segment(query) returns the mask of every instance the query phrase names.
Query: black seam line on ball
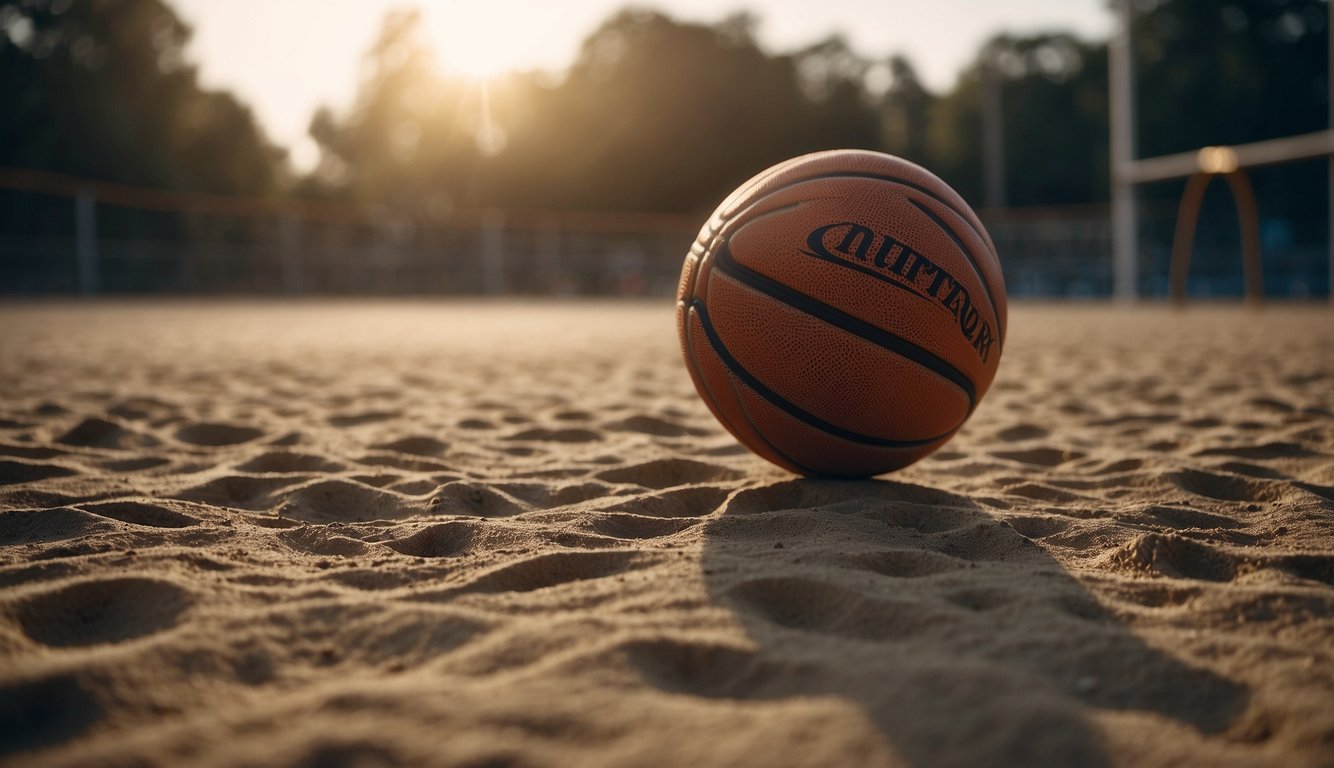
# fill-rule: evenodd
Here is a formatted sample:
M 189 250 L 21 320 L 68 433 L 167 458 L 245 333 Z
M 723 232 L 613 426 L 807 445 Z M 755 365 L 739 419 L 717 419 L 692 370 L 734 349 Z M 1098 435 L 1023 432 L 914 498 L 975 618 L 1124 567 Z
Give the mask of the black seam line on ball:
M 1004 333 L 995 300 L 987 279 L 970 250 L 963 242 L 956 232 L 940 217 L 933 211 L 923 204 L 909 197 L 908 202 L 932 220 L 954 242 L 971 266 L 981 285 L 990 307 L 992 316 L 996 320 L 998 349 L 1001 348 L 1001 343 Z
M 720 224 L 709 233 L 709 239 L 715 239 L 726 227 L 729 222 L 743 218 L 746 212 L 752 210 L 769 197 L 791 188 L 811 181 L 842 178 L 860 178 L 886 181 L 910 188 L 937 202 L 958 216 L 985 244 L 988 240 L 964 212 L 928 188 L 900 177 L 869 172 L 844 171 L 813 175 L 792 180 L 766 192 L 730 217 L 726 217 Z M 969 250 L 964 247 L 952 230 L 937 221 L 947 233 L 953 238 L 976 271 L 992 307 L 992 312 L 997 324 L 997 347 L 1003 349 L 1005 334 L 990 287 Z M 842 266 L 848 266 L 914 293 L 912 289 L 892 281 L 867 269 L 859 269 L 856 265 L 838 262 Z M 997 255 L 987 246 L 988 253 L 998 260 Z M 917 208 L 922 209 L 916 202 L 908 198 Z M 934 213 L 923 210 L 934 219 Z
M 690 307 L 699 314 L 701 325 L 714 351 L 734 375 L 764 399 L 793 417 L 815 428 L 848 441 L 877 447 L 892 448 L 911 448 L 930 444 L 948 436 L 949 432 L 925 439 L 908 441 L 884 439 L 856 433 L 825 421 L 790 402 L 763 384 L 741 365 L 730 353 L 712 325 L 706 308 L 699 299 L 693 299 Z
M 965 213 L 927 187 L 900 177 L 870 172 L 848 171 L 837 171 L 804 177 L 785 182 L 780 186 L 766 192 L 729 219 L 739 218 L 743 211 L 751 208 L 768 197 L 801 184 L 812 181 L 841 178 L 860 178 L 886 181 L 910 188 L 938 202 L 955 213 L 986 243 L 986 239 Z
M 720 242 L 716 255 L 717 268 L 725 274 L 758 291 L 914 362 L 936 373 L 962 390 L 969 401 L 968 414 L 972 413 L 977 399 L 974 385 L 961 371 L 933 353 L 881 328 L 846 313 L 740 264 L 731 257 L 728 241 Z
M 736 384 L 729 378 L 728 384 L 745 420 L 758 438 L 770 449 L 804 474 L 817 476 L 819 473 L 794 460 L 784 452 L 778 449 L 763 433 L 754 422 L 736 390 Z M 705 323 L 702 310 L 696 310 L 694 304 L 698 300 L 693 300 L 686 310 L 687 315 L 685 327 L 688 362 L 699 376 L 700 381 L 715 405 L 719 404 L 718 397 L 703 374 L 693 343 L 693 324 L 690 319 L 689 312 L 694 309 L 699 313 L 702 327 Z M 727 369 L 726 362 L 720 354 L 719 358 Z M 711 349 L 714 346 L 710 340 Z

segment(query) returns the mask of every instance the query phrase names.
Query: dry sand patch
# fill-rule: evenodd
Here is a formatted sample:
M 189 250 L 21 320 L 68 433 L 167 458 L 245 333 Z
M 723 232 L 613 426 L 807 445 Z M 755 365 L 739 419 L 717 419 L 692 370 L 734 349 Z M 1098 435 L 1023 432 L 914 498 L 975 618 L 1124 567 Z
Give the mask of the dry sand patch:
M 429 764 L 1326 765 L 1334 741 L 1334 345 L 1325 308 L 1121 310 L 1104 307 L 1018 306 L 997 383 L 959 437 L 919 465 L 872 482 L 799 481 L 741 450 L 698 401 L 678 357 L 670 306 L 660 303 L 188 303 L 10 305 L 0 319 L 0 756 L 29 766 L 102 763 L 357 765 Z

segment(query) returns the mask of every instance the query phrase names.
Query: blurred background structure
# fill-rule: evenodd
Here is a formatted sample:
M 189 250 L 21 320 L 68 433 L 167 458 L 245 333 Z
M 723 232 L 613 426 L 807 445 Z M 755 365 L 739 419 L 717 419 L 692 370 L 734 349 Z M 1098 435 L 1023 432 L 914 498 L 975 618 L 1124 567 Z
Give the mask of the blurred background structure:
M 1040 297 L 1166 296 L 1179 206 L 1196 151 L 1324 132 L 1331 128 L 1329 3 L 1324 0 L 1112 0 L 1100 9 L 1110 22 L 1119 13 L 1130 34 L 1096 40 L 1025 18 L 986 40 L 948 88 L 929 88 L 906 54 L 856 49 L 847 35 L 833 34 L 788 51 L 761 44 L 762 8 L 701 22 L 645 8 L 616 11 L 588 34 L 564 71 L 501 71 L 442 63 L 415 9 L 389 12 L 365 56 L 351 105 L 316 109 L 308 122 L 309 158 L 274 143 L 253 110 L 232 93 L 207 87 L 191 54 L 191 29 L 169 0 L 0 0 L 0 294 L 671 294 L 687 246 L 712 206 L 747 176 L 787 157 L 820 149 L 856 146 L 898 154 L 936 171 L 979 209 L 998 246 L 1012 295 Z M 1318 142 L 1295 160 L 1246 169 L 1254 195 L 1265 293 L 1276 298 L 1330 295 L 1331 161 Z M 1202 197 L 1187 288 L 1195 296 L 1238 296 L 1243 292 L 1242 235 L 1226 185 L 1214 184 Z M 1115 268 L 1112 207 L 1113 149 L 1136 185 L 1118 185 L 1125 260 Z M 1133 113 L 1113 131 L 1113 70 Z M 1128 160 L 1178 155 L 1181 173 Z M 904 4 L 905 24 L 949 25 Z M 319 18 L 289 32 L 293 40 L 318 32 Z M 493 46 L 504 47 L 505 31 L 490 29 Z M 245 56 L 248 42 L 237 39 L 234 56 Z

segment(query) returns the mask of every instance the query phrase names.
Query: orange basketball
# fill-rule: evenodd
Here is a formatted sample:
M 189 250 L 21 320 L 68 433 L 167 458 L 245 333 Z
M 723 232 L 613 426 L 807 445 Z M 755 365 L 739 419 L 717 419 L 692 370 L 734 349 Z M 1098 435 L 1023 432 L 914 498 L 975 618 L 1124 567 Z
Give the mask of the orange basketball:
M 836 150 L 797 157 L 761 172 L 733 192 L 709 218 L 685 261 L 677 296 L 677 322 L 685 361 L 698 391 L 720 422 L 747 447 L 777 465 L 804 475 L 864 477 L 902 468 L 944 445 L 969 417 L 995 377 L 1005 338 L 1006 292 L 995 247 L 977 216 L 957 193 L 928 170 L 900 158 L 868 151 Z

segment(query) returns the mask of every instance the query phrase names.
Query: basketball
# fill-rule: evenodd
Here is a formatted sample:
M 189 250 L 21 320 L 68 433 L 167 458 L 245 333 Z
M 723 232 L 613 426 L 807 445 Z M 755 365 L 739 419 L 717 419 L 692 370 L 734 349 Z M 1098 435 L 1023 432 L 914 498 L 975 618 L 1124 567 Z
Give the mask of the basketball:
M 714 415 L 741 443 L 774 464 L 807 476 L 866 477 L 906 467 L 946 443 L 969 418 L 994 379 L 1005 342 L 1006 292 L 995 246 L 975 213 L 951 187 L 926 169 L 897 157 L 869 151 L 835 150 L 801 156 L 771 167 L 738 187 L 710 216 L 685 259 L 677 295 L 677 323 L 683 355 L 695 387 Z

